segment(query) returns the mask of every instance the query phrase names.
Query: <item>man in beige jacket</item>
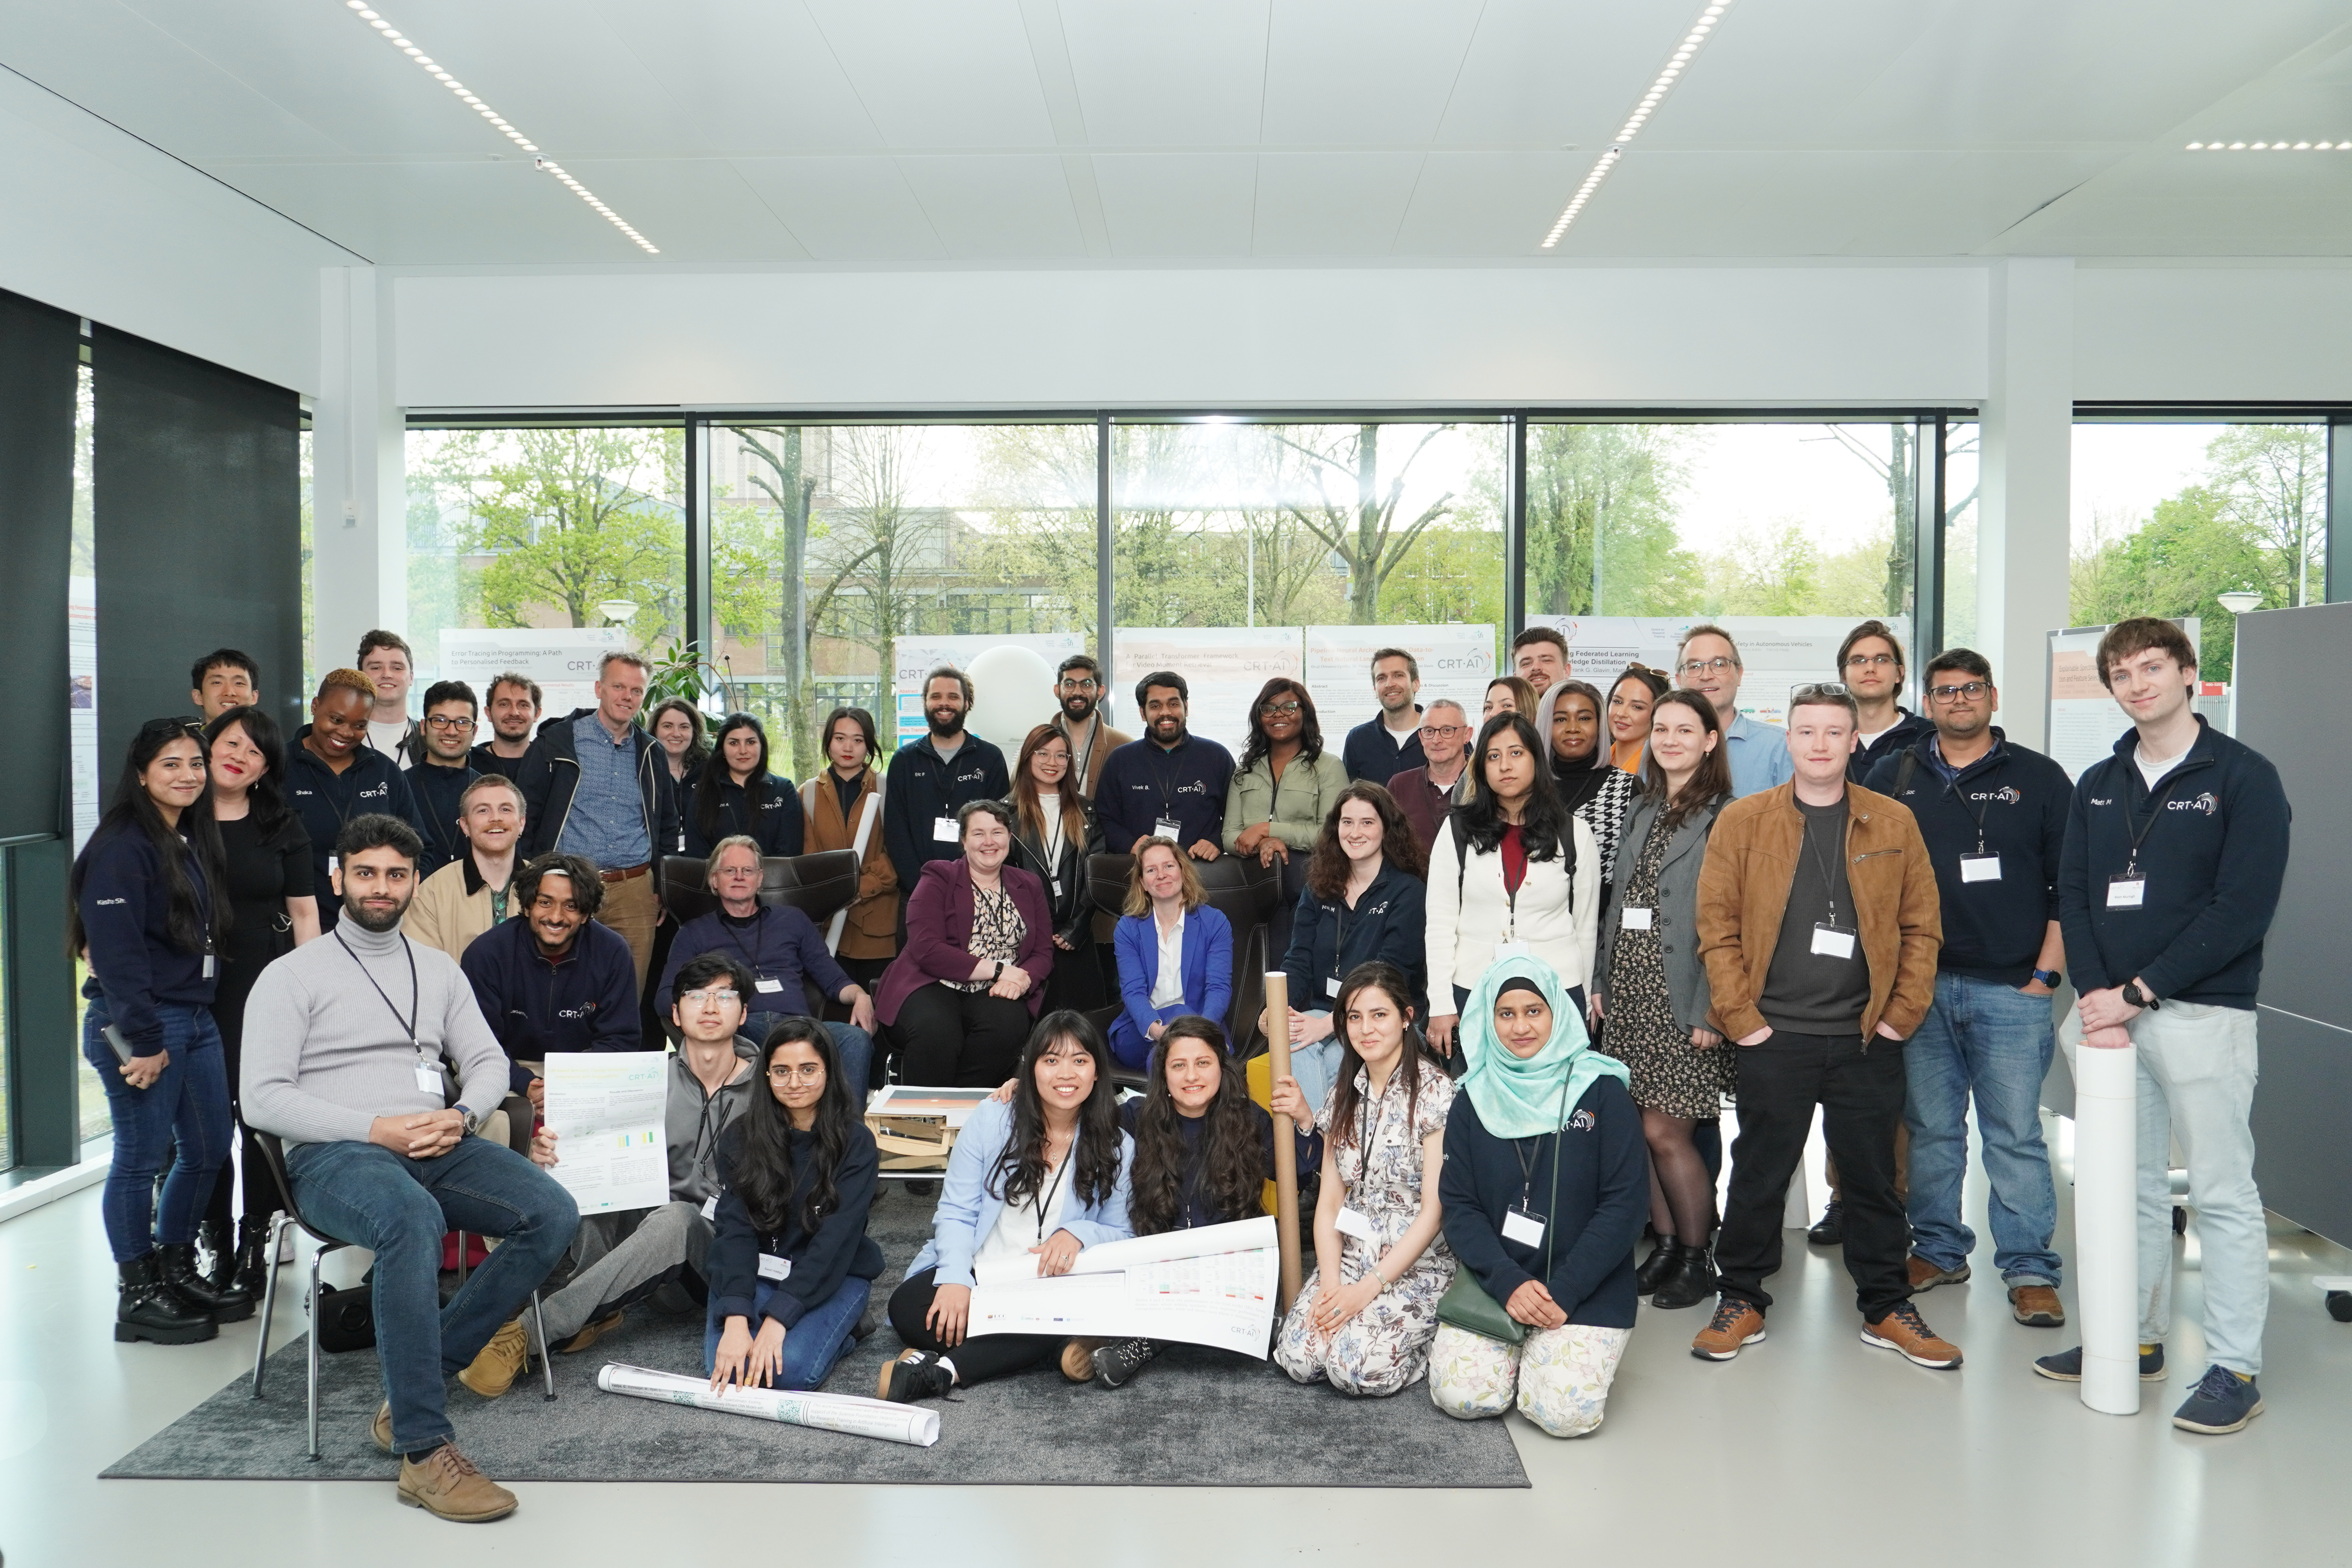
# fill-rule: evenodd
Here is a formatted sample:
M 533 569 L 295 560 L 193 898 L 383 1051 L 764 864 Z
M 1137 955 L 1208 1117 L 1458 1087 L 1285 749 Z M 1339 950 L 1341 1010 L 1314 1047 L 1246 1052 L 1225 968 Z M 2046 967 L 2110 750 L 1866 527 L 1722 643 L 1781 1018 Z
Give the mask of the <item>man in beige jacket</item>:
M 467 945 L 508 915 L 508 897 L 525 821 L 525 808 L 520 787 L 500 773 L 479 776 L 459 797 L 459 823 L 469 850 L 426 879 L 418 889 L 404 926 L 410 938 L 459 960 Z

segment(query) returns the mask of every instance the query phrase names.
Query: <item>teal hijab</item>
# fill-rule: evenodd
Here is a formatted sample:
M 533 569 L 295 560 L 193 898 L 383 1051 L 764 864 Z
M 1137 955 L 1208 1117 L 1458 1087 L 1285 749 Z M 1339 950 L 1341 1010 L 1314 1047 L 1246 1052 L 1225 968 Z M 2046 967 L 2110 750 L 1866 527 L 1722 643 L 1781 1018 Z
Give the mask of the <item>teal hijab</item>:
M 1486 1130 L 1498 1138 L 1517 1139 L 1557 1132 L 1592 1083 L 1606 1075 L 1628 1083 L 1631 1076 L 1625 1064 L 1592 1049 L 1583 1020 L 1570 1001 L 1556 972 L 1540 958 L 1517 953 L 1490 964 L 1460 1015 L 1459 1033 L 1467 1066 L 1458 1088 L 1469 1096 Z M 1552 1037 L 1531 1058 L 1518 1058 L 1500 1041 L 1492 1021 L 1496 999 L 1504 985 L 1516 978 L 1532 982 L 1554 1014 Z

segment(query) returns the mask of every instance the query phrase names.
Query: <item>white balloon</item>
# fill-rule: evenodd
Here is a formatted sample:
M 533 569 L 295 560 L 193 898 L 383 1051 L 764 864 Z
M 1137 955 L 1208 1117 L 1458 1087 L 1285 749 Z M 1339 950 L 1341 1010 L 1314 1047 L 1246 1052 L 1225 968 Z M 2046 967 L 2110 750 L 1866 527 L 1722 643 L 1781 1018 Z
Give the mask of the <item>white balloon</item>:
M 971 731 L 1004 750 L 1008 765 L 1014 761 L 1020 745 L 1034 727 L 1051 721 L 1057 710 L 1052 665 L 1034 649 L 1013 644 L 992 648 L 974 658 L 967 670 L 975 689 L 974 701 L 966 723 Z

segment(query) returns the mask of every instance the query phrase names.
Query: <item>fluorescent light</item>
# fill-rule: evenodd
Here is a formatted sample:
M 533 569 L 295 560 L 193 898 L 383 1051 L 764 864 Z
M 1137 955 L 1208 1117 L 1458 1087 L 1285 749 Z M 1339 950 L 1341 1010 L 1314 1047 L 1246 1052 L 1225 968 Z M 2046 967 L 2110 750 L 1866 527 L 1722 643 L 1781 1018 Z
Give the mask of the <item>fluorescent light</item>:
M 1592 167 L 1542 242 L 1542 248 L 1553 248 L 1572 224 L 1595 190 L 1604 181 L 1628 144 L 1671 90 L 1732 1 L 1718 0 L 1706 6 L 1619 130 L 1609 147 Z
M 2203 151 L 2210 153 L 2245 151 L 2352 151 L 2352 141 L 2299 141 L 2292 142 L 2284 140 L 2267 141 L 2222 142 L 2219 141 L 2206 142 L 2191 142 L 2185 144 L 2185 150 L 2192 152 Z
M 541 150 L 396 28 L 366 5 L 366 0 L 345 0 L 347 8 L 373 28 L 466 105 L 473 110 L 522 150 L 537 153 Z M 658 248 L 550 158 L 535 158 L 535 166 L 555 176 L 647 254 L 659 255 Z

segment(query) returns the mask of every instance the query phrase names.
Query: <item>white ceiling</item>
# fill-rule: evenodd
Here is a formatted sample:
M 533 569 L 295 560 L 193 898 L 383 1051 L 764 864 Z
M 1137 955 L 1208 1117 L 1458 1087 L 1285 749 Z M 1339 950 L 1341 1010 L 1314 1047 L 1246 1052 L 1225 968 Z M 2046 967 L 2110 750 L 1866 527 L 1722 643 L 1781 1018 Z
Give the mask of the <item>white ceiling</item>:
M 1180 261 L 1968 256 L 2307 256 L 2352 254 L 2352 153 L 2188 153 L 2185 142 L 2352 139 L 2352 0 L 1738 0 L 1556 251 L 1539 248 L 1552 221 L 1700 12 L 1703 0 L 383 0 L 389 20 L 660 247 L 659 262 L 884 265 L 948 261 Z M 0 0 L 0 62 L 380 265 L 656 264 L 337 0 Z

